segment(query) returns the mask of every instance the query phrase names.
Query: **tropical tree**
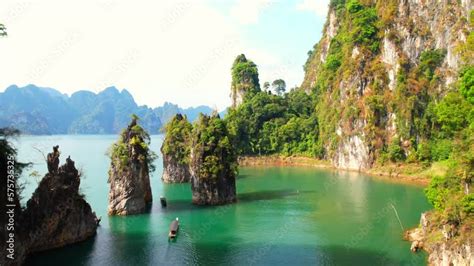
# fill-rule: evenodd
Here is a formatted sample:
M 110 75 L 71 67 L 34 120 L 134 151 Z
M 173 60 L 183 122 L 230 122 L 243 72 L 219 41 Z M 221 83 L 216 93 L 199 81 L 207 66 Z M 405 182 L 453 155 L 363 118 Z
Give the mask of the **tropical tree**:
M 270 87 L 270 83 L 267 81 L 268 82 L 264 82 L 263 87 L 265 91 L 268 91 Z
M 285 81 L 281 79 L 276 79 L 278 80 L 273 81 L 272 85 L 273 89 L 274 90 L 276 94 L 281 96 L 285 91 L 286 89 L 286 85 Z
M 7 35 L 6 28 L 3 24 L 0 23 L 0 36 L 5 36 Z

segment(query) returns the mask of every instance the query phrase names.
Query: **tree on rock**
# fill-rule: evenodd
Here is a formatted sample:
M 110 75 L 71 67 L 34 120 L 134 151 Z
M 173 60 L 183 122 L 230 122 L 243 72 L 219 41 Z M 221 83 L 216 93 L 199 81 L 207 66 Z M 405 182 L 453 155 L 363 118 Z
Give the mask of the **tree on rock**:
M 242 103 L 244 98 L 247 93 L 254 93 L 260 91 L 259 77 L 258 73 L 258 69 L 255 63 L 247 59 L 244 54 L 240 54 L 234 61 L 232 68 L 232 80 L 231 89 L 232 107 L 236 107 Z
M 149 149 L 150 139 L 149 135 L 138 123 L 138 117 L 133 114 L 131 123 L 128 126 L 121 134 L 119 140 L 109 149 L 109 155 L 111 159 L 111 163 L 108 182 L 110 183 L 109 202 L 109 207 L 108 211 L 109 215 L 126 215 L 142 213 L 145 211 L 147 203 L 152 202 L 152 195 L 149 176 L 150 171 L 154 171 L 153 162 L 157 156 Z
M 219 114 L 214 114 L 210 117 L 202 114 L 201 113 L 194 127 L 192 134 L 192 143 L 190 169 L 192 178 L 192 200 L 194 204 L 201 205 L 215 205 L 236 202 L 236 194 L 235 179 L 237 171 L 237 158 L 224 121 L 220 119 Z
M 274 81 L 273 80 L 272 85 L 273 89 L 277 95 L 281 96 L 286 90 L 286 85 L 285 81 L 281 79 L 278 79 Z
M 163 171 L 162 180 L 166 183 L 180 183 L 189 182 L 191 177 L 190 175 L 189 168 L 190 147 L 191 143 L 190 137 L 191 137 L 192 126 L 185 116 L 180 114 L 176 114 L 165 127 L 166 135 L 161 149 L 163 156 Z

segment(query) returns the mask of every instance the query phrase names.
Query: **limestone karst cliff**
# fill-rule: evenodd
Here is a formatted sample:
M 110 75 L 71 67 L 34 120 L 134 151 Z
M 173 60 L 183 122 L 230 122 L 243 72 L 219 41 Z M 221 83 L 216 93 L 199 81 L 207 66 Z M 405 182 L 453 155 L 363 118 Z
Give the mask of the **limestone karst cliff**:
M 119 139 L 111 148 L 109 152 L 111 162 L 108 181 L 110 185 L 108 215 L 126 215 L 137 214 L 145 212 L 147 204 L 151 203 L 152 199 L 152 195 L 150 183 L 150 170 L 154 169 L 152 162 L 156 156 L 149 148 L 150 139 L 148 134 L 138 123 L 138 117 L 133 116 L 131 122 L 128 126 L 120 135 Z
M 26 207 L 22 209 L 18 200 L 20 194 L 15 192 L 16 208 L 14 218 L 14 228 L 12 257 L 1 256 L 0 265 L 22 265 L 27 256 L 35 252 L 58 248 L 85 240 L 95 235 L 99 221 L 84 197 L 79 191 L 80 183 L 80 173 L 76 168 L 73 160 L 68 157 L 63 165 L 59 167 L 59 147 L 55 146 L 52 153 L 49 153 L 47 158 L 48 172 L 41 181 L 31 197 L 27 202 Z M 9 154 L 14 156 L 16 153 L 8 143 L 2 141 L 0 146 L 5 155 Z M 25 165 L 15 161 L 20 167 L 15 170 L 18 174 Z M 11 159 L 5 160 L 2 156 L 1 160 L 2 164 Z M 3 245 L 5 241 L 2 241 L 1 249 L 6 250 Z M 2 222 L 2 234 L 5 228 Z M 18 193 L 19 186 L 15 187 Z M 6 229 L 11 233 L 11 229 Z
M 231 95 L 232 107 L 234 108 L 242 103 L 246 94 L 250 92 L 255 92 L 260 91 L 260 87 L 259 80 L 258 71 L 257 67 L 253 61 L 247 59 L 244 54 L 240 54 L 234 61 L 232 68 L 232 74 Z
M 473 96 L 474 56 L 474 15 L 472 1 L 428 0 L 424 1 L 412 0 L 332 0 L 322 38 L 308 54 L 309 58 L 304 66 L 305 76 L 301 88 L 310 95 L 316 96 L 315 101 L 318 126 L 318 140 L 324 148 L 323 158 L 332 161 L 333 165 L 343 169 L 366 170 L 374 166 L 382 166 L 389 161 L 394 162 L 420 164 L 425 167 L 436 162 L 449 162 L 447 170 L 434 176 L 425 193 L 435 209 L 429 212 L 430 219 L 422 219 L 420 229 L 422 248 L 429 252 L 429 263 L 435 265 L 472 265 L 472 226 L 474 219 L 473 196 L 470 188 L 474 178 L 473 139 L 474 119 Z
M 218 114 L 213 114 L 211 117 L 201 114 L 192 132 L 192 143 L 190 159 L 192 198 L 193 203 L 199 205 L 215 205 L 236 202 L 236 188 L 235 181 L 237 169 L 237 158 L 234 150 L 232 146 L 226 126 L 223 120 L 219 118 Z
M 26 231 L 25 239 L 28 253 L 46 250 L 60 247 L 81 241 L 95 235 L 98 224 L 98 219 L 88 203 L 85 200 L 83 195 L 79 193 L 80 179 L 80 173 L 76 168 L 73 160 L 68 157 L 63 165 L 58 167 L 56 163 L 59 163 L 59 155 L 58 146 L 55 146 L 54 152 L 48 155 L 48 167 L 50 171 L 41 181 L 38 187 L 28 201 L 26 206 L 26 210 L 21 214 L 21 229 Z
M 180 114 L 176 114 L 165 127 L 166 135 L 161 148 L 163 159 L 163 171 L 162 180 L 166 183 L 182 183 L 189 182 L 191 178 L 189 167 L 189 160 L 191 145 L 190 137 L 191 138 L 192 125 L 188 121 L 186 117 Z
M 407 157 L 425 139 L 429 136 L 429 128 L 425 125 L 432 123 L 428 116 L 430 102 L 437 102 L 449 92 L 457 80 L 462 62 L 461 44 L 466 41 L 470 29 L 468 21 L 472 6 L 472 1 L 429 0 L 425 1 L 409 0 L 391 0 L 387 1 L 371 0 L 332 0 L 322 38 L 309 53 L 309 58 L 305 65 L 305 77 L 301 87 L 308 92 L 316 92 L 319 98 L 317 104 L 318 121 L 321 126 L 319 134 L 325 148 L 326 158 L 332 160 L 335 166 L 340 168 L 362 170 L 369 168 L 380 155 L 381 151 L 391 144 L 400 145 Z

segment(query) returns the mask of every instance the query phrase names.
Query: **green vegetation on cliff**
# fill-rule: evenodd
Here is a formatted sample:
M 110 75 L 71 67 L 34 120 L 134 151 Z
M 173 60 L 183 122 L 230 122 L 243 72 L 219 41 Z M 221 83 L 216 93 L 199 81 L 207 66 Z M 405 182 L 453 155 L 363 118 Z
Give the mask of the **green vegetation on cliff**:
M 135 115 L 132 115 L 132 119 L 127 128 L 123 130 L 118 141 L 111 146 L 108 153 L 113 163 L 115 162 L 119 168 L 122 168 L 130 166 L 131 160 L 137 160 L 142 163 L 146 163 L 150 171 L 154 171 L 155 167 L 153 163 L 157 156 L 149 147 L 150 141 L 150 136 L 138 123 L 139 118 Z
M 180 114 L 176 114 L 168 123 L 165 128 L 166 135 L 163 143 L 162 150 L 163 156 L 170 155 L 174 158 L 173 159 L 182 164 L 188 164 L 189 160 L 191 140 L 190 139 L 191 135 L 192 127 L 191 123 L 187 119 L 187 117 Z
M 447 170 L 435 174 L 431 184 L 426 191 L 427 197 L 435 207 L 445 223 L 457 225 L 471 221 L 474 207 L 474 198 L 471 189 L 474 172 L 474 148 L 473 144 L 474 116 L 474 35 L 469 31 L 474 25 L 474 17 L 471 11 L 470 24 L 460 16 L 464 11 L 459 3 L 446 8 L 433 10 L 439 17 L 413 21 L 419 13 L 410 10 L 412 3 L 402 3 L 396 0 L 382 1 L 333 0 L 330 4 L 329 18 L 325 28 L 323 39 L 308 54 L 308 59 L 305 65 L 305 79 L 301 87 L 281 95 L 258 91 L 244 94 L 243 101 L 232 107 L 225 118 L 229 131 L 233 135 L 238 155 L 301 155 L 321 158 L 348 165 L 382 166 L 392 163 L 407 163 L 419 165 L 423 169 L 428 169 L 434 164 L 444 164 Z M 443 40 L 445 31 L 429 27 L 434 25 L 447 27 L 455 37 L 460 32 L 467 33 L 466 42 L 461 41 Z M 450 12 L 458 14 L 457 18 L 445 20 Z M 233 80 L 243 80 L 236 72 L 232 72 Z M 415 45 L 409 41 L 419 37 L 421 42 Z M 265 83 L 263 87 L 268 90 L 270 83 Z M 442 45 L 434 45 L 442 41 L 447 41 Z
M 232 142 L 231 136 L 228 131 L 225 121 L 221 119 L 217 113 L 210 116 L 201 114 L 194 126 L 192 133 L 193 162 L 190 162 L 195 165 L 198 170 L 198 177 L 201 179 L 215 179 L 223 177 L 226 178 L 235 178 L 237 171 L 237 157 Z
M 427 197 L 435 208 L 442 222 L 446 222 L 458 228 L 468 228 L 474 224 L 474 193 L 470 190 L 474 177 L 474 68 L 473 64 L 474 42 L 468 40 L 474 39 L 474 32 L 470 31 L 467 43 L 461 45 L 460 53 L 462 61 L 462 65 L 457 85 L 458 89 L 450 92 L 438 103 L 434 105 L 434 132 L 432 136 L 427 158 L 432 160 L 447 159 L 449 167 L 445 176 L 436 176 L 425 191 Z M 471 11 L 470 27 L 474 27 L 474 11 Z M 452 235 L 467 234 L 471 237 L 472 232 L 458 232 L 454 231 Z M 445 152 L 442 157 L 437 150 L 441 148 Z
M 260 90 L 260 87 L 257 67 L 253 61 L 247 59 L 244 54 L 240 54 L 235 60 L 232 67 L 232 91 L 250 91 L 255 92 Z

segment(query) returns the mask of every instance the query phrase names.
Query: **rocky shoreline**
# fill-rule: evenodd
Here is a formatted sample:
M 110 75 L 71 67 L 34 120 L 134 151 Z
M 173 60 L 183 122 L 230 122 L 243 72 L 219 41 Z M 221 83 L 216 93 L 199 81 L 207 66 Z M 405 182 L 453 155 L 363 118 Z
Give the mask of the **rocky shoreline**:
M 439 225 L 433 212 L 426 212 L 421 215 L 419 227 L 406 231 L 404 238 L 412 243 L 411 246 L 411 251 L 416 252 L 420 250 L 424 250 L 429 254 L 428 259 L 428 265 L 473 265 L 474 261 L 473 251 L 473 244 L 474 238 L 467 232 L 467 239 L 460 239 L 456 232 L 459 229 L 447 224 Z M 469 231 L 473 230 L 470 228 L 460 228 L 459 231 Z

